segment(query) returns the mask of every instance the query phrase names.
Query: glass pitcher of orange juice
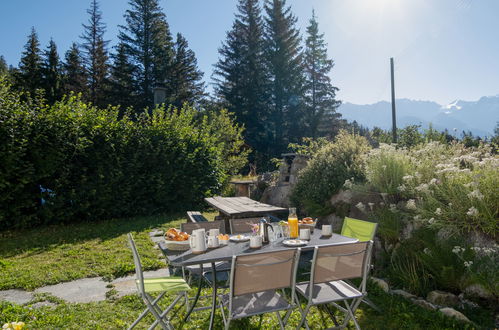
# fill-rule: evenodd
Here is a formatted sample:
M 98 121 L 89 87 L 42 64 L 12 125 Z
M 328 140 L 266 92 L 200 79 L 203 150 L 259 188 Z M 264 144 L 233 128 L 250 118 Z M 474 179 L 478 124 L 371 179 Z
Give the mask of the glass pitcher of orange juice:
M 296 212 L 296 208 L 289 208 L 288 225 L 290 238 L 298 238 L 299 234 L 298 218 Z

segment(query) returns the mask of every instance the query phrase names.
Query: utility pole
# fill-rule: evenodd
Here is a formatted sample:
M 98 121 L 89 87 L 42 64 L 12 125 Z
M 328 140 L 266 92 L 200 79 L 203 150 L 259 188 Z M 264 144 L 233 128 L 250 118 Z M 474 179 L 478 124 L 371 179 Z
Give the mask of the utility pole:
M 393 58 L 390 58 L 391 74 L 391 94 L 392 114 L 392 141 L 393 143 L 397 143 L 397 135 L 396 118 L 395 97 L 394 75 L 394 63 Z

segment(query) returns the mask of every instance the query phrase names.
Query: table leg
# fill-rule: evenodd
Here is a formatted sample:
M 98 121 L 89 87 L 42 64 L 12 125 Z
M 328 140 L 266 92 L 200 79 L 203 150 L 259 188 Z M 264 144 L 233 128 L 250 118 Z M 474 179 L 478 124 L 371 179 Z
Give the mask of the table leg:
M 196 293 L 196 295 L 192 304 L 188 312 L 184 318 L 184 322 L 188 322 L 187 321 L 190 315 L 193 311 L 196 305 L 201 293 L 202 283 L 202 276 L 203 270 L 203 266 L 201 263 L 200 268 L 200 273 L 198 283 L 198 289 Z
M 211 265 L 213 281 L 212 294 L 212 308 L 211 312 L 209 330 L 213 329 L 214 319 L 216 310 L 216 306 L 217 286 L 216 267 L 216 266 L 214 262 L 212 262 Z

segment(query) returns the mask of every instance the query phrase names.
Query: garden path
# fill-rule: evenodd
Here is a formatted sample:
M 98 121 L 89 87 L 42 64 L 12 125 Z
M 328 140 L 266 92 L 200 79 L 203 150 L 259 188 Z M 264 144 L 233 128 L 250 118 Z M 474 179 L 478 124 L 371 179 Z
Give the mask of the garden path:
M 17 289 L 12 289 L 0 291 L 0 301 L 6 301 L 17 304 L 22 305 L 28 304 L 35 300 L 39 302 L 36 294 L 49 294 L 63 300 L 73 303 L 85 303 L 101 301 L 106 299 L 106 297 L 114 297 L 118 298 L 127 295 L 136 294 L 135 275 L 118 278 L 108 283 L 103 278 L 99 277 L 85 278 L 63 283 L 41 287 L 33 291 L 28 291 Z M 157 270 L 144 272 L 144 277 L 162 277 L 169 276 L 169 272 L 167 268 Z M 155 244 L 162 240 L 163 231 L 152 231 L 149 236 Z M 40 307 L 44 304 L 37 303 Z

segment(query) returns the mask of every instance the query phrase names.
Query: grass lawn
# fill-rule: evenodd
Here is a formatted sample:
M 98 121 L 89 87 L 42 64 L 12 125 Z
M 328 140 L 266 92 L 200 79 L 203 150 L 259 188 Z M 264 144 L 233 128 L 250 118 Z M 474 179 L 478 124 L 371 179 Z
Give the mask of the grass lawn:
M 0 289 L 19 288 L 30 290 L 41 286 L 93 276 L 103 276 L 109 279 L 133 272 L 133 263 L 131 253 L 126 243 L 126 233 L 133 232 L 146 269 L 156 269 L 165 266 L 163 258 L 148 237 L 150 229 L 160 227 L 166 229 L 172 226 L 177 226 L 186 219 L 181 216 L 165 216 L 143 217 L 96 222 L 52 226 L 22 231 L 10 231 L 0 233 Z M 0 324 L 13 321 L 24 321 L 29 328 L 41 329 L 68 328 L 116 329 L 125 328 L 136 318 L 143 308 L 143 304 L 137 296 L 128 296 L 118 299 L 111 298 L 102 302 L 83 304 L 70 304 L 46 295 L 37 295 L 38 301 L 49 300 L 57 303 L 57 307 L 42 307 L 35 310 L 28 305 L 20 306 L 0 301 Z M 477 328 L 448 318 L 437 312 L 425 310 L 399 297 L 387 294 L 376 288 L 370 286 L 370 299 L 384 309 L 383 313 L 378 313 L 362 304 L 357 314 L 362 328 L 371 329 L 445 329 Z M 232 329 L 274 329 L 278 324 L 274 315 L 266 315 L 262 318 L 254 317 L 234 322 Z M 181 329 L 206 328 L 209 321 L 209 310 L 194 314 L 186 325 L 175 319 L 174 325 Z M 309 316 L 311 328 L 318 329 L 334 326 L 327 316 L 313 307 Z M 493 318 L 481 309 L 466 314 L 481 327 L 493 328 Z M 297 325 L 300 315 L 296 310 L 292 315 L 290 325 Z M 223 325 L 219 314 L 216 319 L 218 328 Z M 177 315 L 182 316 L 185 310 L 181 307 Z M 139 328 L 147 327 L 148 322 L 142 322 Z M 209 218 L 213 218 L 214 213 L 204 214 Z

